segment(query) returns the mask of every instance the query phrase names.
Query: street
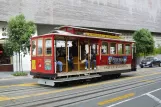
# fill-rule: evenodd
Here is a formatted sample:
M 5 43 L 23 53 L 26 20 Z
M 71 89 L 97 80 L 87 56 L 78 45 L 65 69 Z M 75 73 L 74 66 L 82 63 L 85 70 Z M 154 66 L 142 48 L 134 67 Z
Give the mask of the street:
M 105 79 L 101 80 L 96 80 L 88 81 L 83 83 L 77 82 L 65 84 L 59 86 L 53 87 L 38 85 L 36 79 L 28 78 L 12 79 L 4 80 L 0 80 L 0 107 L 63 107 L 118 107 L 161 107 L 161 67 L 155 67 L 153 68 L 142 68 L 144 69 L 139 68 L 136 72 L 127 73 L 123 74 L 120 78 Z

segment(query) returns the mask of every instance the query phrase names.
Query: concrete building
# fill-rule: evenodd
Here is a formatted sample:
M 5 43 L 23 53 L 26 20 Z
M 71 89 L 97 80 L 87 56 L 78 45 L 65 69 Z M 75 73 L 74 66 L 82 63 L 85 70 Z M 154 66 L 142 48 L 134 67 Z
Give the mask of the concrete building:
M 34 21 L 37 25 L 37 34 L 40 35 L 48 32 L 52 30 L 56 26 L 65 25 L 69 25 L 87 27 L 107 30 L 116 32 L 121 33 L 128 39 L 132 39 L 131 35 L 132 35 L 134 31 L 142 28 L 146 28 L 150 30 L 153 34 L 156 47 L 159 43 L 161 45 L 161 0 L 0 0 L 0 44 L 3 44 L 3 38 L 5 38 L 4 31 L 7 25 L 6 21 L 8 21 L 10 17 L 15 16 L 21 13 L 23 13 L 28 20 Z M 29 55 L 26 59 L 24 58 L 25 62 L 29 67 L 30 63 Z M 24 64 L 26 72 L 31 69 Z M 13 57 L 13 64 L 15 64 L 15 60 Z M 28 62 L 25 61 L 28 60 Z

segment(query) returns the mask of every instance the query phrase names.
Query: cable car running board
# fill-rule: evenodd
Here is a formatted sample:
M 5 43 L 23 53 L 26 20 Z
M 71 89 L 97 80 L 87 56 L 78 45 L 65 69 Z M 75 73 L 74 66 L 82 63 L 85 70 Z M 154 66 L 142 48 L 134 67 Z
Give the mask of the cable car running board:
M 72 81 L 79 80 L 90 79 L 94 78 L 101 77 L 101 75 L 97 74 L 93 75 L 89 75 L 77 77 L 63 78 L 53 80 L 45 79 L 38 79 L 38 84 L 46 85 L 51 86 L 55 86 L 55 83 L 58 83 Z

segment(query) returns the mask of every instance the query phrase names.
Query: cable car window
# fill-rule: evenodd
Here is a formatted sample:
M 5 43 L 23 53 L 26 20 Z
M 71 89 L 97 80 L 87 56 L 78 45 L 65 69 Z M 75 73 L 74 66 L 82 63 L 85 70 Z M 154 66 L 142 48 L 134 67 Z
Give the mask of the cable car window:
M 110 54 L 116 54 L 116 43 L 110 43 Z
M 36 56 L 36 40 L 33 40 L 32 43 L 32 55 L 35 56 Z
M 131 54 L 130 45 L 131 44 L 126 44 L 125 47 L 126 51 L 126 55 L 127 55 Z
M 92 51 L 96 54 L 98 54 L 99 50 L 98 49 L 97 50 L 98 46 L 97 44 L 92 44 Z
M 43 43 L 42 39 L 38 39 L 38 55 L 42 55 L 42 48 L 43 44 L 41 43 Z
M 65 57 L 66 53 L 65 45 L 65 41 L 61 40 L 57 40 L 56 43 L 56 55 L 59 57 Z M 71 45 L 71 44 L 70 43 L 70 45 Z
M 102 46 L 101 51 L 102 54 L 108 54 L 108 43 L 106 42 L 102 42 Z
M 124 45 L 122 44 L 118 44 L 118 54 L 124 54 Z
M 52 43 L 51 39 L 46 39 L 45 42 L 46 49 L 45 52 L 47 55 L 51 55 L 52 53 Z

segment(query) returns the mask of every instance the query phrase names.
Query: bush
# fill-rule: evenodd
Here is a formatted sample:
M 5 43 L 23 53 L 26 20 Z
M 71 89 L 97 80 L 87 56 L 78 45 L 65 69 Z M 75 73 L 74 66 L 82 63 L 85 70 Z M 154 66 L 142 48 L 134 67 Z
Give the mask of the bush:
M 29 75 L 25 72 L 16 72 L 11 75 L 15 76 L 25 76 Z
M 154 54 L 161 54 L 161 46 L 159 46 L 159 47 L 154 49 Z

